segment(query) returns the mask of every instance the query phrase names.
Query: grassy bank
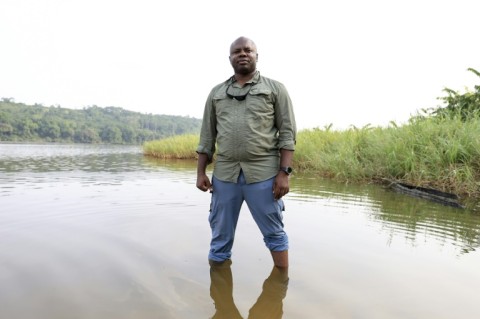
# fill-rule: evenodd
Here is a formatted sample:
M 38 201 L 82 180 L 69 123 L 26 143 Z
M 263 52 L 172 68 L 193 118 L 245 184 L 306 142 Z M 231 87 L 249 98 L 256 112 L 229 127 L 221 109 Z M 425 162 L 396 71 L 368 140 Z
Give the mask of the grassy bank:
M 463 121 L 459 118 L 413 117 L 407 125 L 397 126 L 393 123 L 388 127 L 375 127 L 353 128 L 342 131 L 335 131 L 328 128 L 305 130 L 298 133 L 294 164 L 297 170 L 310 172 L 319 176 L 335 178 L 343 181 L 362 182 L 378 182 L 386 179 L 401 181 L 419 186 L 430 187 L 468 197 L 480 197 L 480 118 Z M 163 158 L 175 158 L 184 159 L 196 157 L 195 149 L 198 143 L 198 135 L 183 135 L 145 143 L 144 148 L 145 155 Z
M 196 153 L 195 151 L 198 145 L 199 141 L 199 135 L 191 134 L 187 134 L 183 135 L 179 135 L 159 140 L 151 141 L 143 143 L 143 150 L 145 155 L 165 159 L 192 159 L 196 158 Z
M 361 129 L 354 128 L 344 131 L 335 131 L 315 129 L 301 132 L 298 136 L 297 149 L 295 156 L 295 164 L 298 168 L 347 181 L 380 181 L 385 179 L 400 181 L 419 186 L 429 187 L 467 197 L 480 197 L 480 122 L 478 118 L 465 121 L 459 119 L 421 118 L 413 118 L 408 124 L 398 127 L 394 124 L 386 128 L 377 128 L 365 127 Z

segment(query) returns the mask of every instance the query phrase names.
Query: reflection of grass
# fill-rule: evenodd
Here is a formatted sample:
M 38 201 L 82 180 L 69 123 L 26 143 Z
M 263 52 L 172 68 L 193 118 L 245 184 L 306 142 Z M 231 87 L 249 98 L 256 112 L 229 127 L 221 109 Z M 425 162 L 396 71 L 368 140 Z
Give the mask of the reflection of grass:
M 323 205 L 342 207 L 350 207 L 347 211 L 356 212 L 363 211 L 373 221 L 380 224 L 383 232 L 390 234 L 390 238 L 404 236 L 406 240 L 415 245 L 420 242 L 434 239 L 442 244 L 452 244 L 463 253 L 467 253 L 476 250 L 480 247 L 480 215 L 467 211 L 445 206 L 404 195 L 373 185 L 365 185 L 354 183 L 346 184 L 327 178 L 311 178 L 310 174 L 296 173 L 292 179 L 290 199 L 298 199 L 305 201 L 321 198 L 326 200 L 319 208 L 320 215 Z
M 392 235 L 400 230 L 406 234 L 406 238 L 414 242 L 421 239 L 417 237 L 432 237 L 442 242 L 452 242 L 464 253 L 474 251 L 480 247 L 479 239 L 480 231 L 480 219 L 478 215 L 465 211 L 453 208 L 442 206 L 435 210 L 434 205 L 424 201 L 414 199 L 398 200 L 398 196 L 392 193 L 391 197 L 386 194 L 382 196 L 380 212 L 370 214 L 373 219 L 380 221 L 384 224 L 385 229 L 390 229 Z
M 173 171 L 195 172 L 197 163 L 196 160 L 190 159 L 179 159 L 163 158 L 159 158 L 148 156 L 144 158 L 144 163 L 152 167 L 163 167 Z
M 305 130 L 298 133 L 294 164 L 297 169 L 324 176 L 333 177 L 346 181 L 378 181 L 384 179 L 391 179 L 421 186 L 432 187 L 440 190 L 473 197 L 480 197 L 480 118 L 475 118 L 468 120 L 413 117 L 407 125 L 402 126 L 392 125 L 385 128 L 366 126 L 360 129 L 355 127 L 344 131 L 336 131 L 329 128 Z M 195 151 L 199 139 L 198 135 L 186 135 L 167 138 L 159 141 L 144 143 L 144 154 L 160 158 L 195 159 L 196 155 Z

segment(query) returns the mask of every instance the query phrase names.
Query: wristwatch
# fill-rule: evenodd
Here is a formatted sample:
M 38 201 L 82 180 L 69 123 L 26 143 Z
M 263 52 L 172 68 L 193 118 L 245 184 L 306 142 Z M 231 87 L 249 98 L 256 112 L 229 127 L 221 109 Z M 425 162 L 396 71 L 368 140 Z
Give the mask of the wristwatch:
M 281 167 L 280 166 L 279 171 L 283 171 L 284 172 L 288 175 L 290 175 L 293 171 L 292 167 L 286 166 L 288 167 Z

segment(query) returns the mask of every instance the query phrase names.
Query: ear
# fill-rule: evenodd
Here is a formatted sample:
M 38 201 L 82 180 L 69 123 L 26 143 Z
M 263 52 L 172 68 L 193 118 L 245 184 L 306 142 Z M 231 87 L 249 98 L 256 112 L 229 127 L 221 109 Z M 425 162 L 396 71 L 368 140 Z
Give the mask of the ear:
M 256 62 L 258 62 L 258 53 L 256 53 Z

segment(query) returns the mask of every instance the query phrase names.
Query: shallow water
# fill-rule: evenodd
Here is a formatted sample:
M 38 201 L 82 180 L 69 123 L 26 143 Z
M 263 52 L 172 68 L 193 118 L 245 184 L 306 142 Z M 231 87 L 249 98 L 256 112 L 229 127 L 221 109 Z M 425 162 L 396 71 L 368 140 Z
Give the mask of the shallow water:
M 286 209 L 284 219 L 291 243 L 289 278 L 271 275 L 273 262 L 246 207 L 240 216 L 231 269 L 214 272 L 211 279 L 207 257 L 210 232 L 207 220 L 210 195 L 195 189 L 195 163 L 190 161 L 162 161 L 143 157 L 139 147 L 121 146 L 0 144 L 0 319 L 133 318 L 211 318 L 216 312 L 209 290 L 220 291 L 221 298 L 216 303 L 228 308 L 235 306 L 245 319 L 253 306 L 251 318 L 271 318 L 257 313 L 267 310 L 270 315 L 283 308 L 283 318 L 478 318 L 480 314 L 477 298 L 480 285 L 480 216 L 476 213 L 447 207 L 395 193 L 378 186 L 347 185 L 296 174 L 291 179 L 291 192 L 285 197 Z M 233 289 L 233 300 L 225 297 Z M 226 279 L 232 274 L 232 287 Z

